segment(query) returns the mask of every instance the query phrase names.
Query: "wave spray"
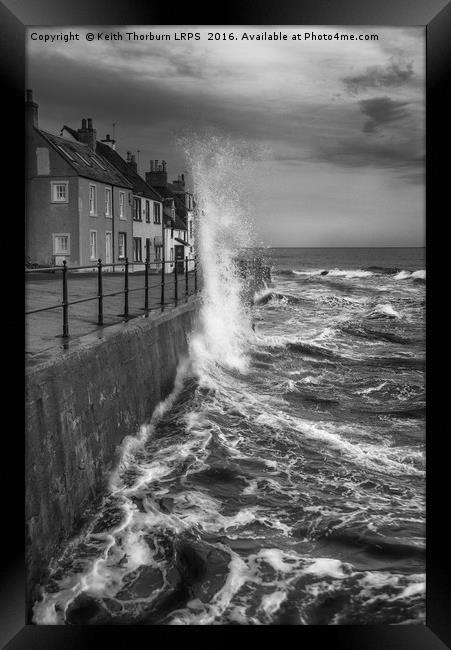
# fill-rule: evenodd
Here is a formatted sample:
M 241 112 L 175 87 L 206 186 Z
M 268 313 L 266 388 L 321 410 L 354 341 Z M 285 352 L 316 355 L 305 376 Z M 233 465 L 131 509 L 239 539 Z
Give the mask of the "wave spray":
M 243 147 L 232 143 L 229 139 L 219 136 L 197 136 L 184 139 L 184 146 L 193 181 L 196 204 L 196 247 L 200 261 L 202 280 L 202 302 L 198 332 L 191 337 L 190 353 L 194 369 L 201 378 L 206 365 L 219 364 L 226 368 L 245 372 L 247 365 L 246 348 L 252 334 L 250 314 L 243 301 L 245 280 L 240 276 L 235 261 L 241 250 L 250 245 L 251 226 L 245 200 L 246 180 L 249 174 L 248 157 Z

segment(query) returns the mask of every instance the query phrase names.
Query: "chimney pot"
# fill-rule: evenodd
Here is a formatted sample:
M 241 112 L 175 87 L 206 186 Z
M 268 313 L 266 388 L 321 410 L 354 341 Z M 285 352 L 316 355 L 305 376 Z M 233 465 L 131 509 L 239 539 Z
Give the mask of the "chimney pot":
M 32 90 L 27 88 L 26 93 L 25 118 L 26 127 L 39 127 L 38 120 L 38 105 L 33 101 Z
M 82 125 L 81 129 L 78 129 L 78 137 L 79 141 L 84 143 L 94 151 L 96 150 L 96 130 L 92 128 L 92 119 L 90 118 L 87 120 L 84 117 L 82 120 Z M 87 127 L 87 123 L 88 121 L 88 129 Z

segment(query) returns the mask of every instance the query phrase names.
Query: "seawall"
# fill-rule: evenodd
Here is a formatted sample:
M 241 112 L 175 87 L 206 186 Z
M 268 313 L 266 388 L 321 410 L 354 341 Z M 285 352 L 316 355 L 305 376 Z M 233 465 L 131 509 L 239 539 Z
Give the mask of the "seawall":
M 157 404 L 172 391 L 179 361 L 188 353 L 188 335 L 196 325 L 200 304 L 199 298 L 191 298 L 188 302 L 161 314 L 140 318 L 105 329 L 101 336 L 87 336 L 79 339 L 72 349 L 62 351 L 59 355 L 28 368 L 26 372 L 26 536 L 27 604 L 28 614 L 37 594 L 37 586 L 46 576 L 50 560 L 62 545 L 78 528 L 88 507 L 96 500 L 104 487 L 108 476 L 118 459 L 119 447 L 125 436 L 136 433 L 141 425 L 148 420 Z

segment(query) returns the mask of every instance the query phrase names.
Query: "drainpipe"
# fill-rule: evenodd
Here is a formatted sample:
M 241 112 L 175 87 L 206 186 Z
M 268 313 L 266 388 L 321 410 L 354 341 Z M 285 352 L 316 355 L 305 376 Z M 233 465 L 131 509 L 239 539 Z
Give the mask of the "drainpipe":
M 111 207 L 112 215 L 112 265 L 113 263 L 112 271 L 114 274 L 115 270 L 115 265 L 114 267 L 115 261 L 115 213 L 114 206 L 115 202 L 114 197 L 114 185 L 112 185 L 112 203 Z M 125 199 L 124 201 L 124 208 L 125 206 Z M 119 186 L 118 188 L 118 193 L 119 191 Z
M 165 238 L 164 234 L 165 230 L 164 225 L 164 217 L 165 219 L 164 211 L 164 207 L 162 202 L 161 206 L 162 210 L 161 209 L 162 215 L 161 221 L 162 223 L 162 250 L 163 270 L 164 274 L 165 272 L 165 263 L 164 265 L 165 259 Z

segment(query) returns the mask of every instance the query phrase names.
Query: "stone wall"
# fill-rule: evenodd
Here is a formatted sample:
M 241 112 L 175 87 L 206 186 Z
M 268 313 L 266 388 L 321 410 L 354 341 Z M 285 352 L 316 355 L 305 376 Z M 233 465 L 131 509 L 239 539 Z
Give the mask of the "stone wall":
M 188 336 L 195 325 L 199 309 L 199 299 L 190 299 L 188 303 L 156 316 L 136 319 L 104 330 L 103 337 L 84 337 L 71 349 L 48 361 L 29 368 L 26 374 L 26 531 L 27 601 L 29 609 L 36 596 L 36 586 L 45 578 L 50 560 L 64 541 L 76 531 L 87 508 L 101 493 L 109 473 L 118 459 L 119 446 L 125 436 L 135 433 L 144 422 L 148 420 L 157 404 L 171 392 L 179 362 L 188 352 Z

